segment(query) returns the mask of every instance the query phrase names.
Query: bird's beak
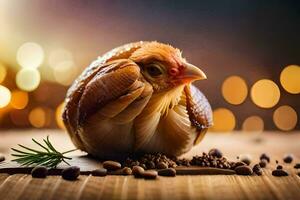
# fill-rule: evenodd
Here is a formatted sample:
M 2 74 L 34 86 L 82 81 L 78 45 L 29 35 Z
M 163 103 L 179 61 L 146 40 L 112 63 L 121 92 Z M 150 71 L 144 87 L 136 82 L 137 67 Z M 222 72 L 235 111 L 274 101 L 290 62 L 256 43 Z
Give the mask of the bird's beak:
M 181 80 L 186 83 L 191 82 L 197 80 L 202 80 L 207 78 L 205 73 L 197 67 L 189 63 L 184 63 L 184 66 L 183 73 L 180 77 Z

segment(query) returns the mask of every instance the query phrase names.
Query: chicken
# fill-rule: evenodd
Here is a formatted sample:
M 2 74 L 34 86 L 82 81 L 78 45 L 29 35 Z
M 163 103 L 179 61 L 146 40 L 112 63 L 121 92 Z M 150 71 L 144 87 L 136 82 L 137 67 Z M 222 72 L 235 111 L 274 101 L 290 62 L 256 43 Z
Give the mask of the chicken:
M 105 159 L 121 158 L 134 153 L 154 153 L 159 152 L 169 155 L 178 156 L 190 150 L 193 146 L 201 141 L 207 130 L 212 124 L 212 113 L 210 105 L 205 97 L 191 82 L 198 80 L 206 79 L 206 75 L 200 69 L 189 63 L 182 56 L 179 50 L 169 45 L 156 42 L 142 42 L 131 43 L 114 49 L 100 57 L 85 69 L 69 89 L 65 101 L 65 105 L 63 113 L 63 121 L 71 139 L 77 148 L 85 151 L 94 156 Z

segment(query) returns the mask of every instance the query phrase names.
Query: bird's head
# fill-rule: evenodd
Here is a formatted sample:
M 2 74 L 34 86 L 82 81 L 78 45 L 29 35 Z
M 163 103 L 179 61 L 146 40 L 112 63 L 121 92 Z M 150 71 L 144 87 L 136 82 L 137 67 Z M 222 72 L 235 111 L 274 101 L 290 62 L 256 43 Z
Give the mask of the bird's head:
M 141 72 L 146 80 L 153 86 L 155 92 L 166 91 L 174 88 L 174 87 L 189 83 L 196 80 L 206 79 L 205 73 L 197 67 L 187 62 L 185 58 L 183 58 L 180 50 L 168 45 L 156 42 L 149 42 L 134 52 L 130 57 L 131 61 L 132 60 L 140 66 Z

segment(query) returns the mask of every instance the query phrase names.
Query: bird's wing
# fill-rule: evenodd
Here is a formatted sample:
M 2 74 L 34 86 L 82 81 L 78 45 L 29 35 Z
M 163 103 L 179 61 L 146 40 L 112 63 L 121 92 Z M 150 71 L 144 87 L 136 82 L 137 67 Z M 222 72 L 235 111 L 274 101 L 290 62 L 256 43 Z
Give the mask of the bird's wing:
M 82 87 L 86 85 L 87 82 L 91 80 L 91 79 L 98 71 L 102 66 L 104 64 L 111 61 L 119 59 L 126 59 L 130 57 L 132 53 L 148 42 L 142 41 L 138 42 L 137 42 L 126 44 L 122 46 L 115 48 L 101 56 L 97 57 L 99 58 L 93 62 L 87 67 L 85 69 L 82 73 L 74 82 L 70 88 L 67 93 L 66 98 L 73 98 L 74 96 L 73 92 L 81 93 Z
M 98 120 L 100 118 L 105 119 L 113 119 L 115 123 L 124 123 L 135 118 L 146 104 L 152 93 L 152 87 L 148 82 L 144 81 L 138 65 L 129 59 L 119 59 L 103 64 L 101 67 L 83 88 L 83 91 L 77 104 L 75 105 L 77 114 L 69 117 L 73 123 L 71 125 L 73 130 L 75 130 L 71 136 L 80 138 L 76 132 L 82 128 L 91 116 L 96 115 Z M 77 141 L 77 145 L 81 141 Z M 65 115 L 68 115 L 67 110 Z
M 79 125 L 85 122 L 86 119 L 97 112 L 101 112 L 104 117 L 113 118 L 123 110 L 130 104 L 138 97 L 139 97 L 144 89 L 145 85 L 139 78 L 141 77 L 140 70 L 138 66 L 133 62 L 129 60 L 125 59 L 121 59 L 106 63 L 104 67 L 99 71 L 85 87 L 81 98 L 78 105 L 79 117 L 78 115 Z M 109 68 L 108 71 L 104 69 Z
M 81 142 L 79 137 L 75 134 L 77 130 L 77 125 L 78 111 L 77 107 L 83 93 L 85 87 L 98 72 L 103 69 L 106 63 L 115 60 L 120 59 L 124 59 L 129 58 L 132 53 L 143 45 L 148 42 L 137 42 L 124 45 L 116 48 L 106 53 L 100 57 L 84 70 L 81 75 L 77 78 L 69 89 L 66 96 L 65 100 L 65 104 L 63 113 L 62 118 L 64 122 L 65 126 L 73 141 L 77 146 L 81 146 Z
M 198 144 L 203 138 L 208 128 L 212 126 L 213 124 L 213 120 L 211 107 L 208 101 L 204 95 L 198 88 L 191 84 L 192 85 L 189 85 L 185 86 L 184 90 L 186 97 L 186 108 L 188 112 L 189 118 L 191 122 L 192 126 L 196 128 L 197 132 L 197 136 L 194 142 L 194 144 Z

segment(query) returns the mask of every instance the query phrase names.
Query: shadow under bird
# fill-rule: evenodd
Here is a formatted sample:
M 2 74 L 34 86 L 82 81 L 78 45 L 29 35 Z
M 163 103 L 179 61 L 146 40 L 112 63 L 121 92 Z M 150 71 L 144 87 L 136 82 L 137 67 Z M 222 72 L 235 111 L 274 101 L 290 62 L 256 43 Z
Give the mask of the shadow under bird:
M 212 113 L 211 108 L 207 100 L 200 90 L 191 84 L 195 80 L 206 79 L 206 75 L 197 67 L 189 63 L 183 58 L 180 50 L 169 45 L 157 42 L 145 42 L 141 41 L 124 45 L 112 50 L 95 60 L 90 66 L 86 68 L 69 89 L 65 101 L 65 106 L 63 114 L 63 121 L 72 140 L 76 147 L 94 156 L 101 158 L 119 158 L 134 153 L 154 153 L 159 152 L 169 155 L 178 156 L 190 150 L 193 146 L 201 141 L 207 130 L 212 124 Z

